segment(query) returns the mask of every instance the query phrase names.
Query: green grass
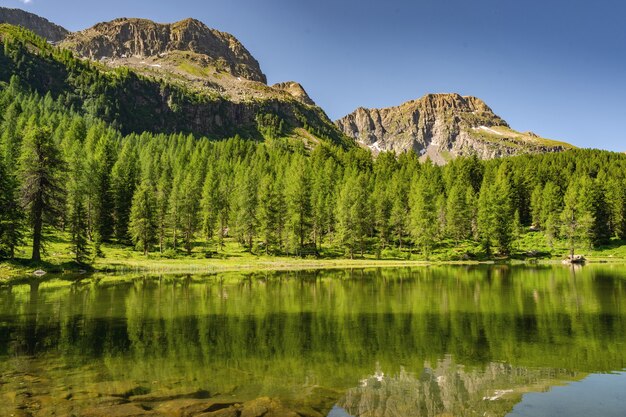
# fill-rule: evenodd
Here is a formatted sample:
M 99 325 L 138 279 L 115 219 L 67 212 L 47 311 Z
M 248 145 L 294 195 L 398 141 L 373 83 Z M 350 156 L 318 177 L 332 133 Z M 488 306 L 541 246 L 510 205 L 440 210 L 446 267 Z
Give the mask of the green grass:
M 38 268 L 50 273 L 79 274 L 98 272 L 193 273 L 209 273 L 233 271 L 261 271 L 266 270 L 383 267 L 414 266 L 442 263 L 518 262 L 533 261 L 548 262 L 559 261 L 567 255 L 568 250 L 564 242 L 557 241 L 552 248 L 543 233 L 529 233 L 524 234 L 514 242 L 511 257 L 489 257 L 480 245 L 473 241 L 461 241 L 445 240 L 438 243 L 427 258 L 418 248 L 388 248 L 380 252 L 378 257 L 374 250 L 361 257 L 357 253 L 354 259 L 347 259 L 340 248 L 325 248 L 318 257 L 306 257 L 276 256 L 250 253 L 235 241 L 227 240 L 224 248 L 215 254 L 215 245 L 196 244 L 190 256 L 181 251 L 168 250 L 163 254 L 151 253 L 146 256 L 130 247 L 118 244 L 104 244 L 102 248 L 104 257 L 95 258 L 91 265 L 81 265 L 76 263 L 70 250 L 69 237 L 66 233 L 56 233 L 49 243 L 42 262 L 29 261 L 30 246 L 19 247 L 16 260 L 0 262 L 0 281 L 12 278 L 29 276 Z M 626 242 L 615 240 L 610 245 L 593 249 L 578 249 L 577 253 L 583 254 L 592 262 L 626 262 Z
M 512 129 L 501 126 L 494 126 L 490 128 L 502 134 L 502 136 L 491 132 L 480 130 L 467 130 L 471 135 L 480 139 L 486 142 L 494 143 L 520 149 L 530 148 L 538 146 L 557 147 L 562 147 L 566 149 L 576 149 L 573 145 L 563 142 L 545 138 L 532 136 L 526 133 L 519 132 Z

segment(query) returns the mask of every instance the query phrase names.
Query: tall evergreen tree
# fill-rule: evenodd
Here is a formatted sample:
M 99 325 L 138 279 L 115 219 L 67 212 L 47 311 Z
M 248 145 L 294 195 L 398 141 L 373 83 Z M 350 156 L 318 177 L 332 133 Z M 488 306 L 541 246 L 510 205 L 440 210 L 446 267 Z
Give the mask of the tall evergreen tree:
M 258 200 L 257 191 L 258 183 L 253 173 L 249 173 L 241 169 L 235 181 L 235 190 L 233 212 L 234 216 L 235 231 L 239 239 L 250 252 L 253 250 L 253 241 L 256 235 L 258 223 L 257 212 L 257 206 Z
M 263 241 L 263 248 L 266 254 L 273 252 L 278 249 L 279 243 L 279 216 L 278 203 L 279 205 L 278 192 L 276 189 L 276 178 L 271 174 L 266 174 L 262 179 L 259 186 L 258 201 L 258 223 L 260 236 Z
M 609 223 L 612 235 L 622 240 L 626 240 L 626 181 L 622 178 L 611 177 L 606 180 L 606 193 L 605 197 L 608 205 L 609 214 Z
M 540 209 L 539 222 L 542 226 L 547 239 L 550 246 L 553 247 L 555 242 L 559 235 L 560 224 L 560 219 L 559 219 L 563 204 L 560 188 L 555 183 L 548 181 L 542 191 L 540 202 L 541 206 Z
M 581 194 L 589 191 L 586 186 L 587 181 L 583 181 L 579 179 L 573 179 L 568 186 L 564 196 L 564 208 L 561 214 L 561 222 L 562 226 L 561 233 L 566 238 L 570 254 L 573 258 L 576 248 L 582 245 L 588 247 L 592 244 L 591 231 L 594 221 L 593 214 L 588 205 L 584 203 L 584 196 Z
M 449 191 L 446 206 L 446 227 L 448 235 L 458 242 L 469 237 L 471 232 L 471 226 L 472 216 L 470 204 L 468 200 L 468 191 L 470 191 L 469 184 L 461 182 L 456 182 Z
M 391 223 L 390 221 L 392 209 L 392 202 L 387 188 L 388 184 L 381 179 L 376 181 L 372 195 L 373 220 L 378 240 L 378 254 L 380 257 L 380 252 L 387 247 L 391 239 Z
M 115 202 L 113 198 L 111 179 L 111 172 L 115 162 L 115 152 L 114 143 L 110 133 L 106 132 L 102 127 L 96 126 L 88 130 L 87 139 L 87 146 L 91 156 L 89 167 L 90 185 L 89 189 L 90 199 L 89 203 L 91 215 L 90 229 L 97 232 L 100 239 L 105 242 L 110 240 L 114 232 L 114 220 L 113 216 L 115 207 Z
M 71 238 L 72 248 L 76 262 L 83 263 L 87 260 L 90 254 L 90 250 L 88 240 L 89 231 L 86 204 L 87 179 L 85 177 L 85 156 L 84 149 L 81 142 L 77 139 L 73 137 L 69 137 L 64 141 L 65 145 L 65 158 L 68 164 L 68 173 L 66 185 L 67 189 L 67 206 L 69 226 Z
M 410 220 L 411 234 L 417 246 L 419 246 L 424 256 L 429 257 L 435 244 L 438 232 L 437 199 L 437 192 L 432 176 L 426 171 L 414 181 L 414 185 L 411 190 L 410 199 Z
M 33 232 L 32 255 L 32 260 L 41 261 L 41 253 L 46 241 L 44 230 L 45 225 L 52 225 L 61 215 L 63 204 L 63 191 L 60 173 L 64 170 L 65 166 L 60 153 L 53 140 L 50 130 L 45 128 L 33 128 L 25 135 L 20 159 L 22 186 L 21 190 L 23 204 L 27 208 Z
M 405 172 L 400 171 L 395 173 L 391 181 L 390 190 L 392 205 L 390 215 L 390 220 L 391 235 L 397 244 L 398 248 L 402 249 L 404 240 L 409 230 L 410 207 L 409 202 L 409 181 Z
M 484 178 L 480 193 L 478 204 L 478 226 L 480 238 L 488 253 L 489 253 L 492 247 L 496 248 L 500 254 L 505 255 L 509 254 L 513 237 L 513 233 L 514 211 L 512 199 L 512 192 L 509 175 L 509 168 L 506 163 L 502 163 L 495 173 L 487 173 Z
M 24 232 L 24 214 L 19 201 L 19 192 L 17 178 L 9 173 L 5 166 L 3 159 L 0 156 L 0 257 L 7 257 L 11 259 L 15 258 L 15 251 L 17 246 L 22 243 Z
M 311 201 L 310 174 L 308 162 L 304 156 L 297 155 L 292 160 L 285 177 L 285 181 L 287 208 L 287 229 L 290 252 L 300 255 L 306 244 L 309 240 L 311 228 Z
M 155 200 L 156 206 L 156 222 L 159 252 L 163 253 L 165 249 L 165 242 L 167 237 L 168 223 L 168 212 L 172 183 L 171 173 L 169 167 L 166 166 L 163 170 L 157 184 Z
M 112 168 L 111 177 L 111 192 L 114 204 L 113 210 L 114 230 L 116 239 L 121 242 L 127 242 L 129 237 L 128 233 L 130 212 L 132 205 L 133 195 L 139 178 L 138 159 L 136 151 L 131 141 L 127 141 L 123 147 L 117 160 Z
M 144 255 L 147 255 L 152 245 L 156 239 L 157 226 L 156 221 L 156 201 L 152 187 L 145 179 L 140 185 L 134 195 L 130 218 L 130 234 L 135 245 L 143 251 Z
M 181 187 L 180 202 L 181 202 L 179 210 L 180 216 L 180 222 L 183 241 L 183 245 L 188 255 L 191 254 L 196 233 L 200 224 L 200 210 L 201 194 L 200 183 L 197 177 L 197 172 L 191 169 L 186 175 Z
M 368 201 L 368 186 L 365 174 L 352 170 L 345 174 L 345 178 L 337 200 L 337 229 L 339 240 L 347 251 L 351 259 L 354 258 L 355 251 L 359 250 L 362 257 L 365 249 L 365 241 L 367 237 L 370 223 Z

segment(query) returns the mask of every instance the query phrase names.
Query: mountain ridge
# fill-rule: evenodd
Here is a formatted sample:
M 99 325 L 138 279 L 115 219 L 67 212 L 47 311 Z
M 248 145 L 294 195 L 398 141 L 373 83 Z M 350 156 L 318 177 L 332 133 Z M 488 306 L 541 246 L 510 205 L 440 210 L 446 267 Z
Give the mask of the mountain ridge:
M 473 96 L 462 96 L 456 93 L 442 93 L 438 94 L 428 94 L 418 99 L 408 101 L 400 105 L 381 109 L 368 109 L 361 107 L 334 122 L 345 135 L 353 138 L 362 146 L 367 147 L 375 152 L 390 151 L 399 153 L 411 150 L 440 164 L 458 156 L 468 156 L 474 154 L 483 159 L 488 159 L 525 153 L 554 152 L 572 148 L 572 145 L 543 138 L 531 132 L 523 133 L 515 131 L 482 100 Z
M 148 19 L 134 18 L 118 18 L 108 22 L 101 22 L 87 29 L 69 34 L 59 45 L 72 50 L 81 56 L 93 60 L 112 59 L 124 59 L 135 56 L 143 58 L 164 55 L 174 51 L 192 52 L 203 56 L 214 66 L 235 76 L 266 83 L 267 79 L 258 62 L 243 45 L 233 35 L 210 28 L 198 20 L 191 18 L 172 23 L 157 23 Z
M 66 29 L 38 15 L 20 9 L 12 8 L 0 7 L 0 23 L 5 23 L 23 27 L 32 31 L 38 35 L 52 42 L 58 42 L 65 38 L 70 32 Z
M 81 58 L 96 62 L 113 69 L 129 69 L 156 82 L 170 83 L 195 94 L 205 95 L 223 103 L 198 112 L 197 106 L 185 107 L 183 111 L 195 114 L 191 125 L 202 134 L 221 134 L 239 129 L 249 132 L 261 120 L 287 120 L 293 128 L 315 125 L 338 142 L 355 142 L 376 154 L 385 151 L 399 153 L 412 151 L 441 165 L 459 156 L 478 155 L 482 160 L 527 153 L 555 152 L 573 148 L 570 144 L 542 138 L 531 132 L 522 133 L 514 130 L 480 98 L 453 93 L 429 94 L 393 107 L 368 109 L 361 107 L 334 122 L 311 99 L 302 85 L 294 81 L 282 82 L 269 86 L 259 63 L 235 36 L 209 27 L 193 17 L 172 23 L 161 23 L 139 18 L 117 18 L 65 36 L 58 44 L 61 48 L 69 49 Z M 168 112 L 168 108 L 158 108 L 159 101 L 171 108 L 172 98 L 164 96 L 154 102 L 158 113 Z M 315 120 L 309 121 L 304 113 L 314 116 Z M 267 127 L 257 126 L 256 130 L 267 131 Z M 238 127 L 233 129 L 222 129 L 223 125 Z

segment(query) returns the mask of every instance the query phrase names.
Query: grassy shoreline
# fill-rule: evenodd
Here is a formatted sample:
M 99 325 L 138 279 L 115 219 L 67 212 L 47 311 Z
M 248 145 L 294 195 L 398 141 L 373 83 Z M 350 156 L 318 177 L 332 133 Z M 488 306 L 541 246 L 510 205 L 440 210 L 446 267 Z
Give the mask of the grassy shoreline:
M 208 274 L 226 272 L 240 272 L 356 268 L 411 267 L 438 265 L 522 264 L 560 264 L 567 251 L 563 246 L 550 251 L 537 240 L 529 240 L 535 236 L 527 236 L 521 243 L 511 258 L 489 258 L 483 257 L 464 259 L 463 253 L 476 253 L 476 247 L 468 243 L 443 247 L 428 259 L 417 253 L 384 253 L 380 259 L 373 254 L 365 254 L 363 258 L 350 259 L 343 257 L 341 253 L 331 252 L 322 253 L 320 258 L 303 258 L 284 256 L 256 255 L 248 252 L 235 242 L 228 242 L 223 251 L 211 258 L 205 256 L 206 248 L 199 246 L 189 256 L 178 253 L 169 258 L 157 253 L 152 253 L 146 256 L 125 246 L 112 244 L 103 245 L 104 257 L 96 258 L 90 266 L 76 264 L 68 250 L 69 244 L 68 237 L 58 233 L 48 247 L 48 253 L 42 262 L 35 263 L 25 259 L 30 252 L 27 246 L 20 248 L 18 260 L 0 262 L 0 283 L 31 276 L 35 270 L 41 269 L 51 274 L 132 273 L 159 274 Z M 610 246 L 593 250 L 581 251 L 591 263 L 626 263 L 626 243 L 616 241 Z M 532 247 L 540 250 L 534 254 L 529 253 Z
M 259 257 L 255 259 L 240 259 L 236 258 L 218 259 L 185 259 L 161 260 L 151 259 L 137 260 L 102 260 L 97 262 L 89 268 L 77 265 L 57 264 L 49 262 L 31 263 L 27 261 L 0 262 L 0 283 L 33 276 L 34 270 L 41 269 L 51 274 L 65 274 L 69 275 L 101 273 L 110 274 L 136 273 L 151 274 L 208 274 L 232 272 L 252 272 L 293 270 L 387 268 L 443 266 L 462 266 L 504 264 L 511 265 L 556 265 L 561 264 L 561 259 L 506 259 L 471 261 L 442 260 L 430 261 L 419 259 L 409 260 L 387 259 L 310 259 Z M 626 264 L 626 258 L 592 257 L 587 260 L 592 264 Z

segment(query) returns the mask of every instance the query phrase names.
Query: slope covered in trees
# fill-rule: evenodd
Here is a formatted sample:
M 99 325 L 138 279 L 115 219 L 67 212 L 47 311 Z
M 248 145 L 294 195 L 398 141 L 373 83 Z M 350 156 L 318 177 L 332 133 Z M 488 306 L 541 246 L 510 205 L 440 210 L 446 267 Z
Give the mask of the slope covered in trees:
M 235 137 L 220 141 L 184 134 L 132 133 L 126 136 L 94 115 L 68 109 L 65 95 L 38 95 L 16 77 L 0 87 L 1 162 L 0 167 L 0 250 L 3 257 L 11 258 L 20 244 L 34 245 L 33 257 L 57 231 L 65 231 L 72 239 L 68 249 L 79 263 L 101 255 L 103 241 L 136 247 L 140 252 L 160 252 L 166 255 L 221 252 L 225 241 L 236 241 L 253 254 L 326 255 L 353 257 L 369 254 L 397 257 L 417 253 L 427 258 L 434 250 L 470 243 L 474 249 L 458 256 L 481 257 L 513 254 L 518 239 L 536 229 L 549 246 L 561 242 L 583 249 L 626 237 L 626 155 L 601 151 L 585 150 L 484 161 L 473 158 L 460 158 L 443 167 L 419 162 L 417 154 L 381 154 L 374 158 L 369 151 L 358 148 L 347 149 L 327 143 L 309 149 L 302 143 L 276 138 L 260 143 Z
M 224 95 L 190 88 L 187 84 L 168 81 L 159 76 L 145 76 L 125 67 L 111 68 L 97 62 L 75 58 L 71 51 L 50 45 L 45 40 L 22 28 L 0 23 L 0 40 L 4 46 L 0 49 L 0 80 L 8 83 L 12 75 L 18 75 L 24 85 L 42 95 L 48 94 L 67 109 L 86 116 L 99 118 L 125 134 L 149 132 L 156 133 L 184 133 L 219 138 L 239 135 L 245 138 L 260 140 L 277 136 L 288 136 L 309 142 L 329 142 L 349 147 L 355 144 L 342 134 L 319 107 L 308 105 L 293 97 L 283 94 L 279 97 L 269 96 L 265 99 L 252 99 L 236 102 Z

